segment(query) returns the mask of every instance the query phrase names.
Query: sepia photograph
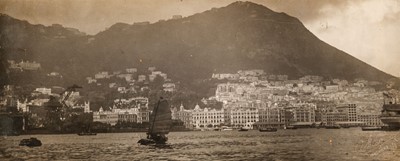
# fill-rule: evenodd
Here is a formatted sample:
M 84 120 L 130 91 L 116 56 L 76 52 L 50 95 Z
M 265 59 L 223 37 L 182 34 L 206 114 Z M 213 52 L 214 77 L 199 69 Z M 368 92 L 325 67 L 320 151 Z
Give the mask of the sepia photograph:
M 0 161 L 39 161 L 43 160 L 90 161 L 136 161 L 157 160 L 198 161 L 208 160 L 231 161 L 396 161 L 400 160 L 400 0 L 151 0 L 0 0 Z

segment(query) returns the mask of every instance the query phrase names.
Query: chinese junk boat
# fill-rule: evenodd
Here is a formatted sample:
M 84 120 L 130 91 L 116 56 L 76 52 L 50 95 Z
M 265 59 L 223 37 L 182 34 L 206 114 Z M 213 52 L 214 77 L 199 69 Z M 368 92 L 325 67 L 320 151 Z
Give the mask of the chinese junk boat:
M 399 130 L 400 128 L 400 104 L 397 103 L 398 99 L 390 94 L 387 93 L 383 93 L 384 97 L 384 104 L 382 108 L 382 112 L 380 118 L 383 123 L 387 125 L 389 126 L 382 129 L 386 130 Z
M 171 113 L 167 100 L 160 98 L 150 117 L 150 125 L 149 129 L 147 133 L 147 138 L 145 139 L 141 139 L 137 142 L 141 144 L 141 145 L 160 144 L 166 144 L 166 143 L 168 139 L 166 135 L 169 133 L 172 124 Z
M 28 139 L 22 139 L 19 144 L 19 146 L 23 146 L 34 147 L 41 146 L 42 144 L 42 142 L 36 138 L 32 137 Z

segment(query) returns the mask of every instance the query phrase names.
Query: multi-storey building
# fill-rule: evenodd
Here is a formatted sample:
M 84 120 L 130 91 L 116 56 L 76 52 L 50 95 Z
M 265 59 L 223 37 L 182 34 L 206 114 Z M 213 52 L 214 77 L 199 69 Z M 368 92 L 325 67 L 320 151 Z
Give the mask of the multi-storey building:
M 175 107 L 172 111 L 172 119 L 179 120 L 180 120 L 183 122 L 183 126 L 186 128 L 191 129 L 193 128 L 192 120 L 193 121 L 192 115 L 192 111 L 190 110 L 186 110 L 182 104 L 179 109 L 178 111 Z
M 192 112 L 192 122 L 194 127 L 199 128 L 207 127 L 209 128 L 214 127 L 218 127 L 224 124 L 225 123 L 224 116 L 224 109 L 219 110 L 213 109 L 209 110 L 208 108 L 201 109 L 199 105 L 196 105 L 193 111 Z
M 138 78 L 138 82 L 142 82 L 146 80 L 146 75 L 139 75 Z
M 357 121 L 358 120 L 357 117 L 357 108 L 356 104 L 348 104 L 347 108 L 348 116 L 348 121 L 353 122 Z
M 137 115 L 133 113 L 130 113 L 127 111 L 123 113 L 118 113 L 118 121 L 127 122 L 134 123 L 132 122 L 137 122 L 138 118 L 137 120 Z
M 259 121 L 259 116 L 258 109 L 256 108 L 236 108 L 230 110 L 230 125 L 235 128 L 244 127 L 246 127 L 253 128 L 253 124 Z
M 333 112 L 329 112 L 325 114 L 325 118 L 324 116 L 323 119 L 326 123 L 326 125 L 330 126 L 338 124 L 340 122 L 347 122 L 348 118 L 347 114 L 344 112 L 335 111 Z
M 362 122 L 362 125 L 365 126 L 382 126 L 383 124 L 380 118 L 380 114 L 373 114 L 367 113 L 369 114 L 359 114 L 357 118 L 359 122 Z
M 263 108 L 265 109 L 260 109 L 258 110 L 259 118 L 259 122 L 255 123 L 255 125 L 256 127 L 253 128 L 275 127 L 283 127 L 285 123 L 284 124 L 284 120 L 280 120 L 283 118 L 280 116 L 284 114 L 284 110 L 283 109 L 275 108 Z
M 149 122 L 150 112 L 148 108 L 148 98 L 140 97 L 135 97 L 137 98 L 124 99 L 120 99 L 113 101 L 115 102 L 114 106 L 111 111 L 104 111 L 102 107 L 98 112 L 93 112 L 93 121 L 96 122 L 101 122 L 109 124 L 114 125 L 119 121 L 132 122 L 138 123 Z
M 99 79 L 110 78 L 110 76 L 108 72 L 104 71 L 96 74 L 95 75 L 95 79 Z
M 99 122 L 109 124 L 113 126 L 118 122 L 118 113 L 117 113 L 113 111 L 104 111 L 102 107 L 101 107 L 98 112 L 94 112 L 93 115 L 93 122 Z
M 41 88 L 37 88 L 34 90 L 42 94 L 51 95 L 51 88 L 47 88 L 43 87 Z
M 298 103 L 300 104 L 295 104 L 294 103 L 295 107 L 293 107 L 293 111 L 294 119 L 295 122 L 304 122 L 315 123 L 315 114 L 316 106 L 315 104 L 307 103 Z

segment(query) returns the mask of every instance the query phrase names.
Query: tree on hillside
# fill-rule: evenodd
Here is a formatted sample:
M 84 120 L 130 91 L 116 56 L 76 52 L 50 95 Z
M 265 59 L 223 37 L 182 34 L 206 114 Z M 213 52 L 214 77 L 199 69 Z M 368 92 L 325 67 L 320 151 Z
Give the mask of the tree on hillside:
M 4 84 L 5 86 L 8 82 L 8 76 L 7 72 L 8 64 L 6 56 L 4 49 L 0 48 L 0 97 L 2 94 Z
M 61 131 L 61 126 L 65 118 L 62 108 L 63 108 L 62 104 L 58 101 L 58 99 L 52 96 L 51 95 L 49 101 L 44 104 L 45 109 L 47 110 L 45 126 L 48 130 L 57 131 Z

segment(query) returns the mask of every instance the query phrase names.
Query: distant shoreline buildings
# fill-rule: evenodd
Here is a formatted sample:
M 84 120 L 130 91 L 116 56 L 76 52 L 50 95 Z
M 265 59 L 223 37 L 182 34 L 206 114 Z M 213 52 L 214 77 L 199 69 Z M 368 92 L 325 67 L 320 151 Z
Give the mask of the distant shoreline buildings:
M 370 87 L 378 83 L 360 79 L 353 82 L 338 79 L 326 80 L 322 77 L 308 75 L 292 81 L 287 75 L 268 75 L 262 70 L 241 70 L 236 73 L 213 73 L 211 78 L 218 81 L 215 90 L 215 94 L 211 97 L 202 99 L 196 106 L 187 108 L 182 103 L 179 107 L 171 106 L 172 118 L 180 121 L 186 129 L 213 129 L 228 126 L 234 128 L 246 127 L 252 129 L 267 127 L 285 128 L 289 126 L 306 127 L 331 126 L 382 126 L 379 116 L 383 98 L 382 92 Z M 149 107 L 149 101 L 147 97 L 135 96 L 131 95 L 150 88 L 149 84 L 159 78 L 163 80 L 160 85 L 161 90 L 172 93 L 177 92 L 178 88 L 176 84 L 169 79 L 166 74 L 154 67 L 150 67 L 144 72 L 138 72 L 137 68 L 128 68 L 123 71 L 103 71 L 96 74 L 92 77 L 87 77 L 87 83 L 94 88 L 99 87 L 120 93 L 122 97 L 114 100 L 111 107 L 102 107 L 97 111 L 92 111 L 90 101 L 77 102 L 76 100 L 81 97 L 78 92 L 71 92 L 68 99 L 63 102 L 76 111 L 75 114 L 84 113 L 90 113 L 94 121 L 115 126 L 120 123 L 137 124 L 149 123 L 151 111 Z M 20 100 L 14 99 L 12 86 L 6 86 L 5 91 L 6 95 L 0 103 L 2 107 L 14 106 L 20 111 L 28 114 L 36 120 L 32 126 L 39 128 L 43 127 L 46 117 L 45 105 L 49 100 L 49 96 L 61 98 L 63 88 L 59 87 L 39 87 L 31 92 L 32 100 Z M 210 108 L 217 103 L 223 104 L 221 109 Z

